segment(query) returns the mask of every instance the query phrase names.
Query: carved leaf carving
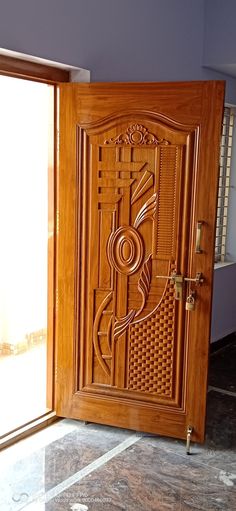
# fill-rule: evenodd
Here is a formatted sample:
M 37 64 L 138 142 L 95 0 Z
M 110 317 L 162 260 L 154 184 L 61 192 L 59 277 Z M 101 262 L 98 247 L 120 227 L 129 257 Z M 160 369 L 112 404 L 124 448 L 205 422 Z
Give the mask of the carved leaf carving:
M 157 193 L 154 193 L 150 199 L 144 204 L 138 213 L 134 223 L 134 227 L 137 229 L 142 222 L 147 219 L 153 219 L 156 212 L 157 202 Z
M 138 289 L 140 292 L 142 296 L 142 303 L 140 309 L 139 309 L 136 314 L 136 318 L 141 313 L 145 306 L 148 296 L 150 288 L 151 281 L 152 265 L 151 255 L 149 255 L 149 256 L 145 262 L 144 262 L 140 277 L 138 283 Z
M 170 143 L 169 141 L 163 138 L 159 138 L 148 130 L 148 129 L 141 124 L 136 123 L 129 126 L 124 134 L 122 133 L 115 137 L 105 140 L 103 144 L 110 145 L 108 144 L 123 145 L 121 144 L 130 145 L 169 145 Z
M 149 190 L 149 189 L 153 184 L 153 175 L 151 172 L 147 171 L 146 171 L 138 183 L 137 187 L 136 188 L 133 193 L 131 200 L 131 205 L 133 205 L 145 192 Z
M 114 327 L 114 339 L 117 339 L 127 328 L 135 316 L 136 315 L 136 311 L 134 310 L 132 310 L 124 317 L 116 320 Z

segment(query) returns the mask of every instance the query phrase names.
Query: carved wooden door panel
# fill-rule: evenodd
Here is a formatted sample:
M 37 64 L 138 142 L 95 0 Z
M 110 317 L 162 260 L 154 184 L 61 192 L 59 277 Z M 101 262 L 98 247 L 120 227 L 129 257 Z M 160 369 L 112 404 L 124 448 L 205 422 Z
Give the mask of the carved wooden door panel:
M 222 82 L 195 82 L 172 84 L 117 84 L 61 85 L 59 208 L 57 337 L 56 383 L 56 408 L 59 415 L 184 438 L 188 426 L 193 427 L 193 440 L 202 441 L 204 436 L 208 354 L 217 178 L 218 155 L 224 87 Z M 186 310 L 186 300 L 193 292 L 195 307 L 193 311 Z M 194 278 L 200 271 L 203 282 L 199 285 L 184 278 Z M 175 275 L 180 276 L 180 287 L 175 281 Z M 196 249 L 196 235 L 202 246 Z

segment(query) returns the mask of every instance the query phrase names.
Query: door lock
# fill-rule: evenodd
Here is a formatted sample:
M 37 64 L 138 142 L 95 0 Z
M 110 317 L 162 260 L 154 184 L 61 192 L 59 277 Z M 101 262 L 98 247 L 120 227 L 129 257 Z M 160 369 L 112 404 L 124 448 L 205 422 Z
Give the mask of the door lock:
M 183 293 L 184 281 L 190 282 L 194 282 L 196 286 L 202 285 L 201 284 L 205 281 L 201 272 L 197 272 L 195 278 L 184 277 L 183 275 L 179 274 L 177 274 L 174 270 L 171 275 L 167 276 L 157 275 L 156 278 L 168 279 L 169 280 L 174 284 L 175 288 L 175 299 L 178 300 L 182 300 L 183 298 Z
M 181 275 L 179 275 L 175 272 L 171 272 L 173 273 L 169 276 L 165 276 L 157 275 L 156 278 L 161 278 L 170 280 L 174 285 L 175 287 L 175 299 L 178 300 L 182 300 L 183 296 L 183 289 L 184 277 Z
M 203 276 L 201 272 L 197 272 L 195 278 L 191 278 L 185 277 L 184 278 L 185 281 L 194 282 L 195 282 L 196 286 L 197 286 L 201 285 L 204 281 L 204 280 Z

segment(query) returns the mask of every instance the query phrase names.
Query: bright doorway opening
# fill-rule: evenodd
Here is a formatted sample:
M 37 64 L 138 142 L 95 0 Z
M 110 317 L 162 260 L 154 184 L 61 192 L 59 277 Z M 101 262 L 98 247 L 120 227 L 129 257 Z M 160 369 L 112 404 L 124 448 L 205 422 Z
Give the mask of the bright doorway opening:
M 0 433 L 1 437 L 46 414 L 52 408 L 52 353 L 53 331 L 53 287 L 54 243 L 54 86 L 39 82 L 4 76 L 0 76 L 0 237 L 1 241 L 0 260 L 0 423 Z

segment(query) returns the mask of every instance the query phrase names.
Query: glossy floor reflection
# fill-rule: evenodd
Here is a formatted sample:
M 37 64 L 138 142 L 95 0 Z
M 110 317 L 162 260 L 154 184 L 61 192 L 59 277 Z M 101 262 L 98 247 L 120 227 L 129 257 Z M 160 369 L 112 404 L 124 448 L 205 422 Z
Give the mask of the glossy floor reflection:
M 0 452 L 0 511 L 119 511 L 188 511 L 192 510 L 207 511 L 232 511 L 236 509 L 236 396 L 224 394 L 212 389 L 208 394 L 206 445 L 192 445 L 192 456 L 186 456 L 184 442 L 166 438 L 107 427 L 70 420 L 63 420 L 4 451 Z
M 221 349 L 217 352 L 211 354 L 211 361 L 209 375 L 209 384 L 212 386 L 219 387 L 222 389 L 232 392 L 236 392 L 236 335 L 229 336 L 231 341 L 229 345 Z

